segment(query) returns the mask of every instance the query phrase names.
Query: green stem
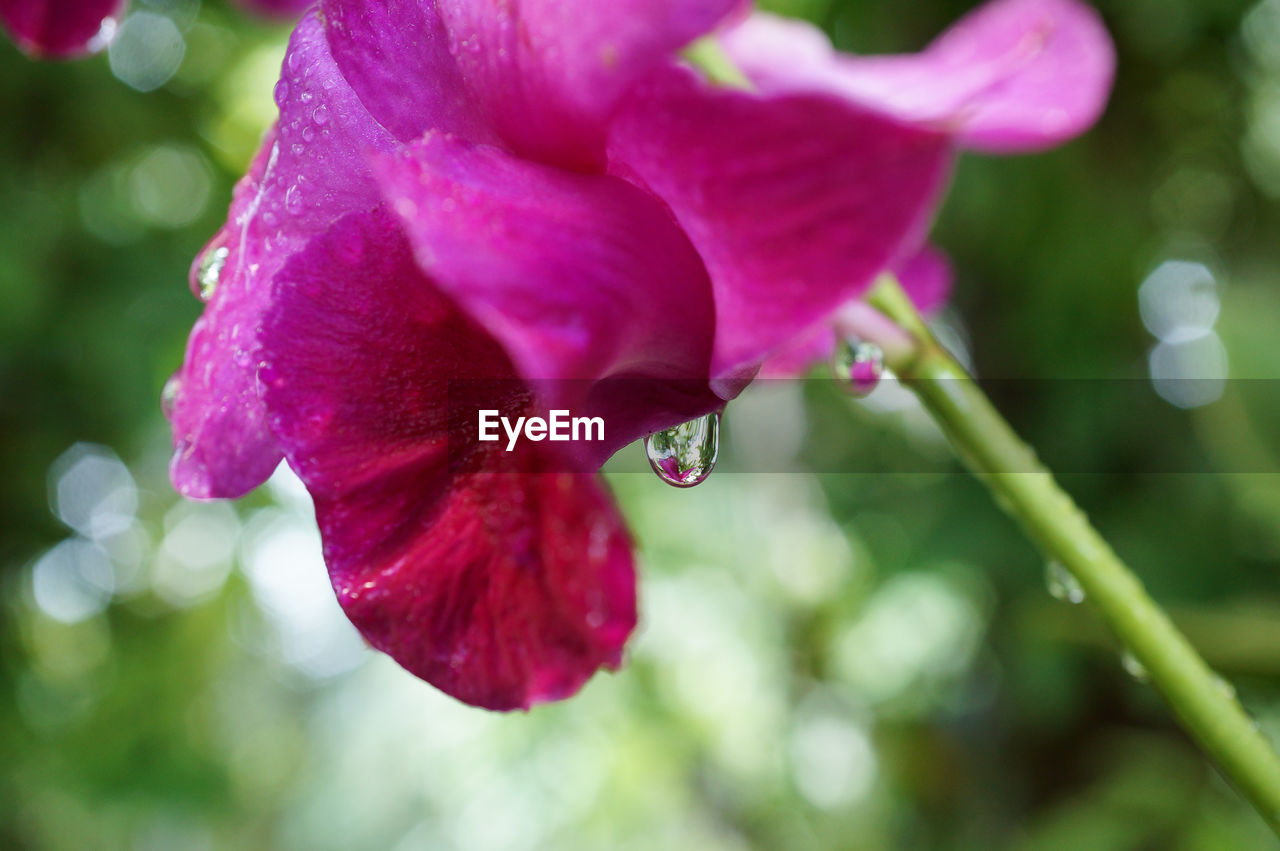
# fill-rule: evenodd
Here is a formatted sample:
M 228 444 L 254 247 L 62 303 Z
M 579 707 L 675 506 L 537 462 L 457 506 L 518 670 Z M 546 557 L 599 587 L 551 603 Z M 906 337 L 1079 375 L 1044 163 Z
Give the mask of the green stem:
M 867 300 L 915 338 L 917 346 L 893 358 L 888 366 L 934 416 L 969 467 L 992 491 L 1000 505 L 1017 520 L 1047 558 L 1063 565 L 1074 575 L 1091 601 L 1130 654 L 1140 663 L 1186 727 L 1232 783 L 1251 802 L 1274 832 L 1280 837 L 1280 758 L 1235 697 L 1232 689 L 1207 664 L 1090 523 L 1086 516 L 994 408 L 983 392 L 933 336 L 895 279 L 882 277 Z
M 915 346 L 884 346 L 889 367 L 920 399 L 946 433 L 960 457 L 989 488 L 1000 505 L 1016 519 L 1045 555 L 1070 571 L 1131 655 L 1140 663 L 1187 728 L 1233 784 L 1251 802 L 1275 834 L 1280 837 L 1280 757 L 1236 699 L 1233 690 L 1206 663 L 1089 522 L 1085 515 L 995 409 L 982 391 L 934 337 L 896 280 L 884 275 L 867 300 L 914 338 Z M 713 38 L 705 38 L 685 49 L 683 56 L 717 86 L 750 89 L 750 82 Z
M 750 81 L 729 56 L 715 37 L 707 36 L 692 43 L 682 51 L 684 58 L 701 72 L 712 83 L 726 88 L 751 89 Z

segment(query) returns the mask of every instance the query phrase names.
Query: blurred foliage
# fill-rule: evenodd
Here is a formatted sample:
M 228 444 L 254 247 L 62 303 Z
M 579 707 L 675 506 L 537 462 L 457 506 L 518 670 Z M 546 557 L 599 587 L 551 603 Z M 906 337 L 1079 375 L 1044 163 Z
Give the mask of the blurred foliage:
M 674 492 L 648 476 L 618 472 L 612 479 L 642 548 L 645 625 L 622 672 L 596 678 L 578 699 L 521 716 L 492 716 L 454 704 L 359 645 L 328 592 L 305 499 L 286 475 L 234 507 L 181 504 L 165 483 L 167 435 L 156 400 L 200 308 L 184 283 L 189 262 L 220 222 L 231 187 L 271 116 L 270 90 L 286 36 L 216 2 L 145 0 L 137 9 L 170 17 L 184 34 L 186 56 L 169 82 L 145 95 L 114 78 L 106 57 L 64 65 L 31 64 L 6 44 L 0 51 L 0 276 L 0 582 L 0 847 L 113 848 L 1247 849 L 1272 847 L 1261 823 L 1208 768 L 1150 689 L 1123 673 L 1111 640 L 1087 609 L 1050 598 L 1039 558 L 979 485 L 961 473 L 919 411 L 890 398 L 855 404 L 821 381 L 731 407 L 724 472 L 692 492 Z M 1270 380 L 1280 375 L 1280 2 L 1273 0 L 1108 0 L 1098 3 L 1121 48 L 1112 107 L 1094 133 L 1054 153 L 1011 159 L 964 158 L 934 235 L 956 262 L 957 292 L 943 324 L 983 377 L 1036 380 L 990 383 L 999 406 L 1056 467 L 1083 506 L 1273 734 L 1280 732 L 1280 414 Z M 1185 410 L 1161 401 L 1150 381 L 1157 342 L 1139 316 L 1138 285 L 1170 259 L 1204 264 L 1222 305 L 1213 327 L 1235 379 L 1218 402 Z M 777 0 L 769 6 L 821 22 L 846 50 L 914 50 L 973 4 L 959 1 Z M 795 474 L 734 474 L 735 460 L 773 452 Z M 814 475 L 803 470 L 908 470 L 912 472 Z

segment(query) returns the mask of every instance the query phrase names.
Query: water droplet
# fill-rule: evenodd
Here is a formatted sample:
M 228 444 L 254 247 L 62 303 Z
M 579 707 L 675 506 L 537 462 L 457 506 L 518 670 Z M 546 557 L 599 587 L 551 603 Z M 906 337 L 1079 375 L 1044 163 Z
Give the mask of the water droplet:
M 1150 681 L 1150 674 L 1138 659 L 1126 649 L 1121 656 L 1121 664 L 1125 671 L 1132 677 L 1139 682 L 1145 683 Z
M 229 248 L 224 245 L 208 249 L 201 257 L 197 272 L 197 296 L 203 302 L 207 303 L 215 293 L 229 256 Z
M 329 120 L 329 112 L 327 106 L 322 104 L 313 111 L 312 116 L 313 121 L 318 125 L 325 125 Z
M 663 481 L 676 487 L 686 488 L 695 486 L 706 480 L 714 468 L 718 454 L 719 413 L 712 413 L 672 428 L 649 435 L 645 440 L 646 453 L 653 469 Z
M 1047 588 L 1051 596 L 1060 601 L 1078 605 L 1086 599 L 1085 591 L 1072 573 L 1063 565 L 1056 561 L 1052 561 L 1047 564 L 1045 578 Z
M 287 81 L 282 78 L 276 84 L 274 88 L 274 100 L 278 107 L 284 106 L 289 94 L 289 86 Z
M 166 381 L 161 394 L 161 408 L 166 418 L 172 420 L 178 397 L 181 390 L 181 380 L 178 374 L 176 373 Z
M 297 214 L 301 211 L 303 206 L 300 187 L 295 184 L 290 187 L 286 193 L 284 204 L 287 211 L 292 214 Z
M 832 364 L 834 375 L 849 392 L 858 397 L 863 397 L 871 393 L 879 383 L 885 371 L 883 350 L 875 343 L 859 341 L 839 340 Z
M 304 104 L 310 103 L 314 99 L 314 95 L 309 91 L 303 91 L 300 96 L 300 101 Z

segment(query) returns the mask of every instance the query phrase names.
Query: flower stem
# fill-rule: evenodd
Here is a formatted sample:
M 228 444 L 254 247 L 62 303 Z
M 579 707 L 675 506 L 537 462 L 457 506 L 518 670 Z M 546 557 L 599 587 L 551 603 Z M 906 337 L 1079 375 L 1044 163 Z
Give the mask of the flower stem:
M 1233 785 L 1250 801 L 1273 831 L 1280 837 L 1280 762 L 1272 745 L 1236 699 L 1233 690 L 1207 664 L 1090 523 L 1083 512 L 1000 415 L 978 385 L 933 336 L 896 280 L 884 275 L 869 295 L 867 301 L 913 336 L 917 346 L 892 358 L 887 366 L 913 391 L 940 425 L 964 461 L 989 488 L 1000 505 L 1017 520 L 1047 558 L 1067 567 L 1132 657 L 1139 662 L 1186 727 Z
M 683 57 L 703 74 L 713 84 L 726 88 L 749 89 L 751 84 L 748 78 L 729 56 L 715 36 L 707 36 L 693 42 L 682 51 Z

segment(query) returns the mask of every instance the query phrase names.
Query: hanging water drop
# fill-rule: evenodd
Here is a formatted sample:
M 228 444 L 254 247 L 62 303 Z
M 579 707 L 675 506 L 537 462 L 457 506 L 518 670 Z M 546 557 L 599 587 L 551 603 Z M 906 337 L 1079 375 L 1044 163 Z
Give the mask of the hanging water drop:
M 1085 591 L 1073 574 L 1063 565 L 1056 561 L 1050 561 L 1046 567 L 1045 579 L 1047 588 L 1051 596 L 1058 600 L 1072 604 L 1078 604 L 1084 601 L 1086 596 Z
M 646 453 L 653 469 L 662 480 L 673 486 L 683 488 L 692 487 L 706 480 L 714 468 L 718 454 L 719 413 L 712 413 L 669 429 L 649 435 L 645 440 Z
M 1142 663 L 1129 651 L 1125 650 L 1121 657 L 1121 663 L 1124 670 L 1137 681 L 1144 683 L 1149 682 L 1150 678 L 1150 674 Z
M 212 297 L 216 290 L 229 256 L 229 248 L 224 245 L 207 250 L 201 258 L 197 272 L 197 295 L 200 300 L 207 303 Z
M 181 380 L 178 374 L 174 373 L 166 382 L 162 390 L 161 397 L 161 408 L 166 418 L 172 420 L 178 397 L 181 390 Z
M 864 397 L 870 394 L 878 385 L 885 371 L 884 354 L 880 346 L 874 343 L 862 341 L 841 339 L 838 343 L 832 364 L 834 375 L 849 392 L 858 397 Z

